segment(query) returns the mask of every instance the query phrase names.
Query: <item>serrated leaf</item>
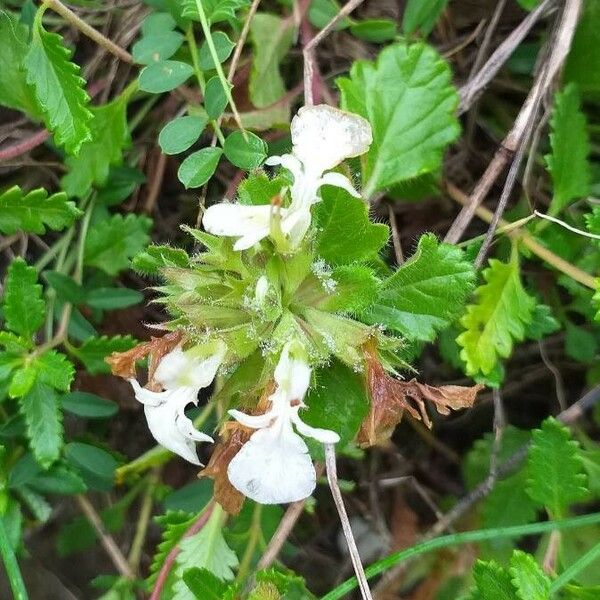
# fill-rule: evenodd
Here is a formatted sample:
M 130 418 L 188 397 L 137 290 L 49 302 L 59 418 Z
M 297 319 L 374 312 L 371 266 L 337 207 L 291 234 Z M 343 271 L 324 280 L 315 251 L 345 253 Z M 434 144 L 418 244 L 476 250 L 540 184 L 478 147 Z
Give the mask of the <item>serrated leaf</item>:
M 433 48 L 423 43 L 408 44 L 400 43 L 386 47 L 380 54 L 376 62 L 358 61 L 353 64 L 349 78 L 338 79 L 338 84 L 342 93 L 342 108 L 360 114 L 370 121 L 373 133 L 373 142 L 366 157 L 366 166 L 363 176 L 363 192 L 368 199 L 377 191 L 390 187 L 402 181 L 440 169 L 444 149 L 459 136 L 460 127 L 454 113 L 458 100 L 458 95 L 451 82 L 451 72 L 448 65 Z
M 151 245 L 134 257 L 132 265 L 135 270 L 145 275 L 158 275 L 162 267 L 180 267 L 185 268 L 189 266 L 189 257 L 184 250 L 164 245 Z
M 294 33 L 291 21 L 282 19 L 275 15 L 264 13 L 256 13 L 250 27 L 250 37 L 253 47 L 253 59 L 249 87 L 250 97 L 255 107 L 264 108 L 278 101 L 286 92 L 284 82 L 279 69 L 279 63 L 286 55 L 292 44 Z
M 61 181 L 64 190 L 69 196 L 83 198 L 93 186 L 102 187 L 107 183 L 110 167 L 120 165 L 122 161 L 122 150 L 131 142 L 127 121 L 127 98 L 124 94 L 107 104 L 90 109 L 94 117 L 91 123 L 91 138 L 82 145 L 78 155 L 74 157 L 67 157 L 65 163 L 69 170 L 68 174 L 63 177 Z
M 37 373 L 38 379 L 43 383 L 63 392 L 68 391 L 75 374 L 75 370 L 73 365 L 64 354 L 54 350 L 50 350 L 37 357 L 34 363 Z
M 516 589 L 517 597 L 523 600 L 550 600 L 550 587 L 551 583 L 549 578 L 540 568 L 532 556 L 519 550 L 515 550 L 511 558 L 510 565 L 510 572 L 512 576 L 512 582 Z
M 48 32 L 44 29 L 41 19 L 44 10 L 39 10 L 34 21 L 29 49 L 23 63 L 27 72 L 27 82 L 34 87 L 37 100 L 43 112 L 47 128 L 55 134 L 56 142 L 60 145 L 64 145 L 66 151 L 71 154 L 77 154 L 82 144 L 91 138 L 90 125 L 92 114 L 88 109 L 89 97 L 84 88 L 85 80 L 79 75 L 80 67 L 71 61 L 72 51 L 63 45 L 63 39 L 59 34 Z
M 382 284 L 376 301 L 365 317 L 368 323 L 379 323 L 409 338 L 427 341 L 432 341 L 438 331 L 450 325 L 463 309 L 466 300 L 474 285 L 475 277 L 472 265 L 467 261 L 463 252 L 453 246 L 439 243 L 434 235 L 426 234 L 420 238 L 417 249 L 413 256 Z
M 591 175 L 588 157 L 590 151 L 586 117 L 581 110 L 579 93 L 576 85 L 572 83 L 556 94 L 554 108 L 550 122 L 551 131 L 550 140 L 552 151 L 546 158 L 547 167 L 552 177 L 553 185 L 553 196 L 548 212 L 551 216 L 558 214 L 575 199 L 586 196 L 589 192 Z
M 314 210 L 314 221 L 317 228 L 316 249 L 319 257 L 333 265 L 340 265 L 371 260 L 375 258 L 378 253 L 387 242 L 389 235 L 389 229 L 385 224 L 372 223 L 369 218 L 367 206 L 364 201 L 353 197 L 343 189 L 326 186 L 321 192 L 322 202 L 318 203 Z M 356 239 L 360 239 L 360 244 L 356 243 Z
M 37 273 L 34 267 L 29 267 L 22 258 L 16 258 L 9 267 L 4 290 L 4 316 L 7 328 L 24 337 L 29 338 L 43 325 L 45 314 L 45 304 L 42 298 L 42 287 L 37 282 Z
M 79 347 L 72 350 L 76 357 L 84 364 L 86 368 L 91 374 L 110 373 L 110 366 L 105 362 L 105 358 L 113 352 L 123 352 L 133 347 L 138 342 L 131 336 L 115 336 L 114 337 L 104 336 L 91 338 L 87 340 Z
M 378 295 L 379 281 L 374 275 L 373 270 L 363 265 L 354 264 L 335 267 L 331 273 L 331 279 L 335 284 L 335 289 L 332 294 L 323 296 L 321 281 L 317 282 L 320 289 L 321 299 L 314 304 L 315 308 L 329 312 L 340 312 L 352 314 L 364 313 L 375 301 Z
M 22 397 L 30 391 L 34 384 L 37 376 L 37 371 L 34 365 L 28 365 L 18 368 L 15 372 L 8 388 L 8 396 L 13 399 Z
M 22 111 L 32 118 L 37 119 L 41 118 L 42 114 L 37 104 L 33 90 L 27 83 L 25 73 L 22 68 L 23 62 L 28 50 L 29 36 L 27 28 L 10 13 L 0 9 L 0 105 Z
M 209 600 L 222 600 L 223 596 L 227 589 L 227 584 L 223 581 L 214 575 L 207 569 L 194 567 L 183 572 L 183 580 L 196 599 Z
M 38 234 L 46 234 L 46 227 L 56 231 L 71 225 L 82 213 L 73 202 L 67 200 L 67 195 L 61 192 L 49 196 L 46 190 L 42 188 L 35 189 L 25 194 L 19 186 L 14 186 L 0 195 L 0 232 L 11 235 L 19 231 Z
M 579 445 L 576 441 L 572 440 L 568 429 L 552 418 L 547 418 L 541 428 L 533 431 L 533 442 L 529 450 L 528 461 L 529 484 L 527 490 L 530 497 L 541 505 L 546 507 L 555 519 L 564 517 L 566 509 L 573 503 L 584 500 L 588 496 L 587 483 L 587 477 L 584 471 Z
M 84 259 L 86 265 L 97 267 L 110 275 L 114 275 L 130 266 L 130 259 L 140 251 L 149 241 L 149 231 L 153 221 L 146 216 L 131 214 L 124 217 L 120 214 L 114 214 L 108 219 L 102 221 L 90 228 L 85 244 Z
M 466 330 L 458 336 L 457 341 L 462 348 L 461 357 L 466 363 L 468 375 L 473 375 L 481 371 L 484 375 L 491 373 L 500 358 L 507 358 L 511 353 L 514 341 L 520 341 L 525 337 L 526 327 L 531 321 L 536 300 L 527 294 L 520 281 L 519 264 L 515 256 L 509 263 L 503 263 L 495 259 L 489 261 L 489 267 L 482 272 L 486 283 L 476 289 L 477 303 L 467 306 L 467 313 L 461 320 L 461 324 Z
M 37 461 L 42 467 L 47 468 L 59 457 L 63 441 L 62 417 L 57 394 L 52 387 L 37 379 L 30 390 L 20 401 L 20 410 L 25 420 L 30 447 Z
M 479 595 L 474 596 L 478 600 L 519 600 L 513 586 L 509 572 L 494 561 L 485 562 L 478 559 L 473 569 L 473 574 L 477 587 L 477 591 Z

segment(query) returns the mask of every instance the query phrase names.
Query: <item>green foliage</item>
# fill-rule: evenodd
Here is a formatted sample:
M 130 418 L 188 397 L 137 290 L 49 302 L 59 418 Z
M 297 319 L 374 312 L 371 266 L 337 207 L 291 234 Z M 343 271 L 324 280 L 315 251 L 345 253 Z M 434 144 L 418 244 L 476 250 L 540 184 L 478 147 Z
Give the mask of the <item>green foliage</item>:
M 135 62 L 145 65 L 166 60 L 172 57 L 182 44 L 184 38 L 182 34 L 176 31 L 162 30 L 159 32 L 145 35 L 132 46 L 132 54 Z
M 223 31 L 217 31 L 212 34 L 212 39 L 216 52 L 217 57 L 220 63 L 222 63 L 228 59 L 235 45 Z M 206 70 L 215 69 L 215 65 L 206 39 L 202 44 L 199 51 L 199 62 L 201 70 Z
M 522 551 L 516 550 L 513 554 L 511 561 L 510 572 L 512 576 L 512 582 L 516 589 L 518 598 L 522 600 L 549 600 L 550 596 L 550 581 L 548 577 L 540 568 L 532 556 Z
M 473 571 L 473 575 L 476 585 L 477 592 L 471 596 L 471 600 L 485 600 L 489 599 L 500 600 L 518 600 L 509 572 L 494 561 L 485 562 L 480 560 L 476 562 Z
M 368 19 L 352 24 L 350 28 L 351 33 L 356 37 L 372 43 L 382 43 L 394 40 L 397 34 L 397 30 L 395 21 L 388 19 Z
M 88 108 L 89 98 L 84 88 L 85 81 L 79 76 L 80 68 L 70 60 L 72 51 L 63 45 L 63 39 L 59 34 L 47 32 L 42 25 L 43 8 L 36 15 L 32 31 L 32 38 L 23 63 L 27 73 L 27 82 L 34 87 L 37 100 L 43 112 L 46 127 L 54 133 L 57 143 L 64 146 L 66 151 L 71 154 L 77 154 L 85 141 L 91 139 L 90 122 L 93 116 Z
M 234 165 L 242 169 L 251 170 L 259 167 L 267 156 L 267 145 L 261 138 L 250 132 L 246 132 L 246 140 L 242 131 L 238 130 L 230 134 L 226 139 L 223 148 L 226 158 Z
M 204 105 L 209 118 L 214 120 L 220 117 L 227 106 L 228 100 L 227 92 L 218 76 L 213 76 L 206 84 L 204 98 Z M 231 89 L 230 83 L 226 85 Z
M 265 13 L 256 13 L 250 25 L 250 39 L 253 45 L 253 59 L 249 89 L 251 101 L 258 108 L 264 108 L 276 102 L 284 95 L 286 90 L 278 65 L 291 46 L 294 36 L 294 32 L 290 24 L 277 16 Z
M 430 46 L 420 43 L 409 45 L 401 43 L 386 47 L 380 54 L 376 62 L 359 61 L 354 63 L 349 77 L 337 80 L 342 94 L 342 105 L 344 109 L 360 114 L 370 121 L 373 132 L 373 142 L 367 155 L 366 168 L 363 174 L 363 193 L 369 199 L 375 192 L 397 184 L 402 181 L 439 170 L 444 149 L 457 137 L 460 130 L 454 113 L 458 100 L 457 93 L 451 83 L 451 73 L 449 67 Z
M 168 266 L 187 267 L 189 264 L 189 258 L 186 252 L 181 249 L 163 245 L 151 245 L 135 256 L 132 262 L 134 269 L 145 275 L 157 275 L 161 268 Z
M 42 288 L 37 282 L 37 274 L 35 268 L 28 266 L 24 260 L 19 258 L 13 261 L 8 270 L 5 284 L 3 305 L 6 325 L 12 331 L 27 338 L 31 337 L 43 324 L 45 315 L 45 306 L 42 296 Z
M 527 489 L 529 496 L 541 505 L 546 507 L 554 518 L 561 518 L 565 516 L 566 509 L 572 504 L 586 499 L 588 495 L 587 484 L 587 478 L 584 472 L 582 460 L 578 443 L 571 439 L 569 431 L 552 417 L 543 422 L 541 429 L 533 431 L 533 443 L 529 451 L 528 463 L 529 475 L 529 485 Z
M 524 338 L 527 324 L 531 323 L 535 300 L 527 294 L 520 281 L 519 264 L 517 259 L 514 255 L 510 262 L 504 263 L 494 259 L 489 260 L 489 267 L 482 273 L 486 283 L 476 290 L 477 303 L 468 306 L 466 315 L 460 320 L 465 331 L 458 336 L 457 341 L 462 348 L 461 357 L 466 363 L 467 373 L 471 375 L 481 372 L 485 375 L 491 373 L 500 358 L 506 358 L 510 355 L 514 341 L 519 341 Z
M 416 251 L 410 259 L 405 263 L 390 277 L 383 282 L 374 305 L 367 314 L 366 319 L 371 323 L 378 323 L 409 338 L 427 341 L 431 341 L 435 338 L 436 332 L 448 326 L 460 313 L 469 294 L 473 288 L 475 278 L 473 269 L 460 250 L 446 244 L 440 244 L 433 235 L 428 234 L 421 237 Z
M 581 110 L 578 89 L 574 84 L 569 84 L 561 91 L 556 94 L 555 105 L 550 122 L 551 130 L 550 138 L 552 153 L 546 156 L 547 166 L 553 181 L 553 196 L 548 213 L 554 215 L 559 213 L 575 199 L 585 196 L 589 193 L 590 183 L 590 167 L 588 162 L 589 144 L 586 119 Z
M 106 105 L 90 108 L 94 118 L 91 123 L 91 138 L 82 144 L 79 154 L 75 157 L 67 157 L 66 162 L 69 172 L 62 180 L 63 189 L 72 197 L 84 197 L 90 190 L 92 186 L 102 187 L 107 183 L 110 167 L 122 164 L 122 150 L 131 142 L 127 121 L 127 95 L 122 95 Z
M 159 62 L 155 62 L 146 66 L 140 73 L 139 82 L 140 90 L 150 93 L 158 94 L 170 91 L 184 83 L 193 73 L 193 68 L 188 64 L 180 61 L 168 60 L 164 60 Z
M 225 21 L 235 24 L 236 15 L 236 11 L 249 5 L 249 0 L 203 0 L 202 5 L 209 24 L 213 24 Z M 199 20 L 197 4 L 197 0 L 182 0 L 182 15 L 190 19 Z
M 48 196 L 46 189 L 40 188 L 24 193 L 19 186 L 14 186 L 0 195 L 0 232 L 10 235 L 19 231 L 40 234 L 44 234 L 47 228 L 54 230 L 60 230 L 71 225 L 82 213 L 73 202 L 67 200 L 67 196 L 63 193 L 58 193 Z
M 164 154 L 171 155 L 178 154 L 188 149 L 197 141 L 209 121 L 206 117 L 189 115 L 176 118 L 171 121 L 164 126 L 159 135 L 158 142 Z
M 107 310 L 111 310 L 123 308 L 138 304 L 144 299 L 143 294 L 136 290 L 120 287 L 102 287 L 91 290 L 87 295 L 86 300 L 88 306 L 96 309 Z
M 152 224 L 152 220 L 145 216 L 130 214 L 125 217 L 119 214 L 114 214 L 109 218 L 98 223 L 91 228 L 86 239 L 84 259 L 86 265 L 96 267 L 110 275 L 114 275 L 130 266 L 130 259 L 142 250 L 149 240 L 148 233 Z
M 107 400 L 89 392 L 81 392 L 77 391 L 64 395 L 61 399 L 61 404 L 63 409 L 71 413 L 81 417 L 93 419 L 100 419 L 112 417 L 118 412 L 118 406 L 114 401 Z
M 322 191 L 322 201 L 316 207 L 314 211 L 314 218 L 318 228 L 318 234 L 316 245 L 318 255 L 326 261 L 334 265 L 340 265 L 367 261 L 374 258 L 386 243 L 389 236 L 389 228 L 385 225 L 372 223 L 369 219 L 367 205 L 361 200 L 353 197 L 346 191 L 339 188 L 325 187 Z M 361 243 L 357 244 L 355 239 L 360 239 Z
M 216 169 L 223 151 L 221 148 L 214 147 L 207 147 L 191 154 L 181 164 L 178 171 L 178 178 L 183 183 L 186 188 L 197 188 L 203 186 L 212 176 Z
M 195 598 L 206 600 L 222 600 L 224 594 L 229 586 L 223 581 L 215 576 L 208 569 L 194 567 L 183 572 L 183 579 L 188 588 L 193 592 Z
M 118 464 L 114 457 L 106 451 L 98 447 L 88 444 L 77 442 L 73 442 L 65 445 L 65 459 L 91 489 L 102 491 L 108 491 L 112 488 L 114 480 L 114 473 Z
M 402 30 L 405 35 L 409 35 L 419 30 L 423 36 L 429 35 L 438 19 L 446 7 L 448 0 L 409 0 L 406 5 L 403 16 L 402 23 Z
M 107 336 L 94 337 L 88 338 L 80 347 L 70 349 L 76 357 L 84 364 L 86 368 L 91 374 L 110 373 L 109 365 L 105 362 L 105 358 L 114 352 L 122 352 L 131 348 L 136 344 L 136 340 L 130 335 L 120 336 L 111 337 Z

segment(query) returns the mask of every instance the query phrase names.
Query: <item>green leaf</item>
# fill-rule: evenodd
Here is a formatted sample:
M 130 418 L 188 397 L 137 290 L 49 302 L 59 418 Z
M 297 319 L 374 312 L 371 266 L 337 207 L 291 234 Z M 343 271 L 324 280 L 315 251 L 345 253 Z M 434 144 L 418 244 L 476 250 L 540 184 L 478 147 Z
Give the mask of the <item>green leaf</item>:
M 153 12 L 144 18 L 141 27 L 142 36 L 149 36 L 172 30 L 176 27 L 176 22 L 171 14 L 164 12 Z
M 172 266 L 186 268 L 189 266 L 189 257 L 185 251 L 179 248 L 174 248 L 164 245 L 151 245 L 135 256 L 132 262 L 133 268 L 140 273 L 146 275 L 158 275 L 160 271 L 163 267 Z
M 85 243 L 84 259 L 86 265 L 96 267 L 111 275 L 115 275 L 130 266 L 130 258 L 137 254 L 149 241 L 149 231 L 153 221 L 146 216 L 130 214 L 125 217 L 120 214 L 114 214 L 108 219 L 101 221 L 90 228 Z
M 249 0 L 203 0 L 202 4 L 209 24 L 213 24 L 224 21 L 228 21 L 232 25 L 236 25 L 236 17 L 235 12 L 240 9 L 250 4 Z M 182 16 L 189 19 L 199 20 L 199 18 L 196 0 L 182 0 Z
M 223 581 L 215 576 L 208 569 L 194 567 L 183 572 L 183 579 L 188 588 L 193 592 L 195 598 L 203 600 L 222 600 L 223 596 L 227 589 L 227 584 Z
M 22 111 L 33 119 L 40 119 L 42 114 L 37 104 L 33 90 L 27 83 L 25 73 L 22 68 L 23 63 L 29 47 L 29 30 L 10 13 L 0 9 L 0 104 L 10 108 Z
M 351 25 L 350 30 L 353 35 L 358 38 L 373 43 L 383 43 L 387 41 L 392 41 L 396 37 L 397 31 L 396 24 L 393 20 L 387 19 L 367 19 Z
M 583 3 L 583 13 L 580 18 L 569 52 L 564 70 L 564 81 L 576 83 L 584 93 L 592 93 L 600 91 L 600 54 L 592 50 L 600 45 L 600 29 L 597 25 L 600 21 L 600 4 L 596 0 Z
M 48 470 L 44 471 L 35 460 L 34 456 L 30 453 L 27 453 L 16 462 L 11 471 L 9 479 L 9 486 L 14 489 L 26 486 L 42 494 L 75 494 L 87 491 L 84 483 L 78 475 L 60 463 L 52 465 Z
M 170 511 L 184 511 L 192 513 L 197 513 L 209 503 L 213 496 L 214 488 L 212 480 L 207 478 L 203 478 L 187 484 L 180 488 L 170 493 L 164 498 L 163 503 L 165 510 Z
M 146 65 L 166 60 L 172 57 L 182 45 L 184 38 L 181 33 L 174 31 L 162 31 L 146 35 L 135 43 L 132 48 L 132 54 L 135 62 Z
M 519 264 L 515 257 L 507 264 L 494 259 L 489 260 L 490 266 L 482 273 L 486 283 L 476 289 L 477 303 L 468 306 L 466 315 L 461 319 L 461 323 L 466 330 L 458 336 L 457 341 L 462 348 L 461 357 L 467 364 L 467 374 L 474 375 L 480 371 L 485 375 L 491 373 L 500 357 L 507 358 L 511 353 L 514 341 L 520 341 L 524 338 L 527 325 L 531 322 L 535 301 L 524 289 L 520 281 Z
M 588 496 L 587 483 L 587 477 L 584 471 L 582 458 L 580 452 L 579 444 L 571 438 L 569 430 L 552 418 L 548 418 L 543 423 L 541 428 L 533 431 L 533 442 L 528 453 L 529 484 L 527 491 L 531 498 L 548 509 L 554 519 L 564 518 L 566 509 L 573 503 L 585 500 Z
M 28 365 L 27 366 L 17 369 L 13 376 L 8 389 L 8 396 L 11 398 L 20 398 L 29 392 L 36 381 L 37 371 L 34 365 Z
M 375 302 L 379 286 L 379 282 L 369 267 L 354 264 L 335 267 L 331 273 L 331 279 L 335 284 L 334 293 L 323 295 L 323 286 L 321 282 L 317 282 L 322 299 L 314 304 L 315 308 L 330 312 L 341 312 L 353 314 L 361 314 Z
M 567 320 L 565 330 L 565 353 L 571 358 L 579 362 L 586 363 L 591 363 L 594 359 L 598 351 L 598 342 L 594 333 L 583 328 L 572 324 Z
M 204 99 L 204 105 L 208 116 L 212 119 L 216 119 L 221 116 L 227 105 L 228 101 L 227 94 L 219 77 L 214 75 L 206 84 Z M 230 84 L 228 82 L 227 85 L 231 88 Z
M 72 278 L 57 271 L 44 271 L 43 276 L 51 287 L 55 290 L 59 299 L 63 301 L 78 305 L 84 304 L 86 299 L 86 293 L 84 288 L 75 282 Z
M 123 95 L 107 104 L 91 108 L 94 118 L 91 123 L 91 138 L 81 146 L 79 154 L 75 157 L 67 157 L 65 162 L 69 172 L 61 180 L 63 188 L 69 196 L 83 198 L 93 186 L 102 187 L 107 183 L 110 167 L 122 164 L 122 152 L 131 142 L 127 121 L 127 97 Z
M 550 600 L 550 580 L 546 574 L 542 571 L 532 556 L 519 550 L 514 551 L 510 564 L 510 572 L 512 576 L 512 582 L 517 591 L 517 597 L 523 600 Z
M 557 319 L 553 316 L 551 308 L 547 305 L 538 303 L 534 308 L 531 322 L 527 325 L 526 335 L 527 339 L 540 340 L 548 335 L 557 331 L 560 329 L 560 324 Z
M 521 6 L 523 8 L 526 10 L 531 10 L 537 6 L 539 4 L 540 0 L 517 0 L 517 1 Z
M 330 264 L 337 265 L 367 261 L 373 259 L 387 242 L 389 235 L 389 229 L 386 225 L 372 223 L 369 218 L 367 205 L 360 199 L 355 198 L 341 188 L 327 186 L 322 189 L 322 201 L 315 206 L 314 213 L 314 219 L 318 233 L 316 241 L 316 247 L 318 255 Z M 360 239 L 360 243 L 356 243 L 356 239 Z
M 34 267 L 29 267 L 22 258 L 16 258 L 9 266 L 4 289 L 4 317 L 7 328 L 24 337 L 29 338 L 43 325 L 45 314 L 45 306 L 42 296 L 42 287 L 37 282 L 37 273 Z
M 67 461 L 79 474 L 90 488 L 100 491 L 108 491 L 112 488 L 114 480 L 114 473 L 118 464 L 112 455 L 98 447 L 87 444 L 76 442 L 65 445 L 65 457 Z
M 336 17 L 340 10 L 339 4 L 333 0 L 312 0 L 310 6 L 308 14 L 311 24 L 319 29 L 323 29 L 334 17 Z M 349 27 L 353 22 L 347 17 L 339 19 L 334 28 L 334 31 L 342 30 Z
M 91 308 L 106 310 L 112 310 L 129 307 L 138 304 L 143 301 L 144 297 L 142 293 L 136 290 L 122 287 L 102 287 L 90 291 L 87 295 L 87 303 Z
M 111 337 L 105 336 L 90 338 L 84 342 L 82 346 L 71 350 L 79 360 L 84 364 L 86 368 L 91 374 L 110 373 L 110 366 L 105 362 L 105 358 L 113 352 L 120 352 L 128 350 L 138 342 L 132 337 L 128 335 L 126 336 L 117 336 Z
M 427 341 L 432 341 L 438 331 L 450 325 L 462 311 L 466 300 L 474 285 L 475 275 L 472 265 L 466 260 L 463 252 L 453 246 L 439 243 L 434 234 L 426 234 L 420 238 L 417 250 L 409 260 L 397 269 L 395 273 L 384 282 L 380 289 L 377 300 L 365 317 L 368 323 L 379 323 L 409 338 Z
M 548 212 L 551 216 L 558 214 L 575 199 L 589 195 L 591 174 L 588 158 L 590 152 L 586 118 L 581 110 L 579 94 L 576 84 L 569 84 L 561 91 L 556 94 L 554 108 L 550 122 L 551 131 L 550 140 L 552 151 L 546 158 L 547 167 L 552 177 L 553 185 L 553 197 Z
M 37 379 L 31 389 L 20 401 L 20 410 L 25 420 L 30 447 L 37 461 L 42 467 L 47 468 L 59 457 L 63 441 L 62 418 L 57 395 L 53 388 Z
M 68 391 L 75 374 L 75 370 L 73 365 L 64 354 L 50 349 L 35 359 L 34 365 L 38 373 L 38 379 L 43 383 L 63 392 Z
M 178 154 L 190 148 L 199 138 L 208 123 L 208 118 L 201 116 L 188 116 L 177 117 L 164 126 L 159 135 L 158 142 L 164 154 L 171 155 Z
M 349 77 L 337 80 L 342 94 L 342 105 L 344 109 L 360 114 L 370 121 L 373 132 L 373 142 L 367 155 L 363 189 L 365 196 L 370 197 L 377 191 L 390 187 L 402 181 L 440 169 L 444 149 L 457 138 L 460 128 L 454 112 L 458 102 L 458 95 L 451 82 L 451 71 L 447 64 L 432 47 L 422 43 L 411 44 L 400 43 L 386 47 L 380 54 L 376 63 L 358 61 L 353 64 Z
M 267 156 L 267 144 L 258 136 L 250 132 L 246 132 L 246 140 L 242 131 L 236 130 L 227 137 L 223 147 L 226 158 L 234 165 L 242 169 L 249 170 L 255 169 L 261 165 Z
M 419 30 L 423 36 L 427 37 L 432 30 L 441 14 L 444 10 L 449 0 L 408 0 L 404 12 L 402 22 L 402 30 L 405 35 L 409 35 Z
M 258 171 L 251 174 L 239 184 L 237 191 L 238 199 L 241 204 L 250 205 L 270 204 L 273 198 L 279 194 L 282 187 L 288 185 L 287 181 L 281 174 L 271 179 L 263 171 Z
M 118 405 L 114 402 L 100 397 L 91 393 L 78 391 L 69 393 L 62 397 L 61 402 L 63 409 L 71 413 L 84 418 L 101 419 L 111 417 L 118 413 Z
M 222 63 L 228 59 L 235 45 L 223 31 L 216 31 L 211 34 L 213 43 L 215 47 L 217 56 L 219 63 Z M 202 44 L 199 51 L 199 60 L 200 68 L 205 71 L 208 70 L 215 69 L 215 65 L 206 39 Z
M 250 99 L 256 108 L 264 108 L 278 101 L 286 92 L 285 85 L 279 69 L 280 62 L 286 55 L 292 44 L 294 37 L 294 33 L 291 21 L 282 19 L 277 16 L 265 13 L 256 13 L 250 27 L 250 37 L 253 47 L 253 59 L 249 85 Z
M 64 147 L 69 154 L 77 154 L 83 143 L 91 138 L 90 125 L 92 114 L 88 109 L 89 97 L 84 87 L 85 81 L 79 74 L 79 66 L 70 61 L 73 52 L 63 45 L 63 39 L 59 34 L 47 32 L 43 27 L 42 20 L 43 8 L 37 13 L 32 30 L 32 36 L 24 63 L 27 74 L 27 82 L 34 87 L 37 100 L 44 113 L 45 124 L 55 135 L 56 142 Z
M 494 561 L 485 562 L 478 559 L 473 569 L 473 575 L 476 583 L 478 594 L 473 598 L 484 600 L 519 600 L 512 583 L 509 572 Z
M 178 171 L 178 177 L 187 189 L 200 187 L 209 181 L 216 169 L 223 151 L 219 148 L 213 148 L 209 147 L 200 150 L 189 155 L 181 164 Z
M 67 196 L 61 192 L 49 196 L 45 189 L 39 188 L 24 194 L 19 186 L 14 186 L 0 195 L 0 232 L 11 235 L 19 231 L 38 234 L 45 234 L 47 227 L 53 230 L 60 230 L 72 224 L 82 213 L 73 202 L 67 200 Z
M 369 409 L 369 403 L 363 377 L 339 361 L 334 359 L 327 368 L 319 369 L 316 373 L 316 385 L 310 388 L 306 400 L 307 409 L 301 412 L 301 419 L 310 425 L 335 431 L 340 435 L 339 447 L 342 448 L 353 440 Z M 309 442 L 312 456 L 318 459 L 323 458 L 323 448 L 321 444 Z M 340 398 L 345 399 L 341 404 Z
M 193 73 L 193 69 L 189 64 L 178 61 L 168 60 L 153 63 L 143 68 L 139 77 L 139 82 L 140 90 L 151 93 L 162 93 L 170 91 L 183 84 Z
M 291 571 L 286 572 L 273 568 L 267 570 L 257 571 L 256 576 L 257 587 L 252 592 L 247 600 L 271 600 L 273 587 L 281 594 L 281 600 L 316 600 L 316 598 L 306 587 L 304 579 Z M 261 586 L 267 595 L 261 595 Z

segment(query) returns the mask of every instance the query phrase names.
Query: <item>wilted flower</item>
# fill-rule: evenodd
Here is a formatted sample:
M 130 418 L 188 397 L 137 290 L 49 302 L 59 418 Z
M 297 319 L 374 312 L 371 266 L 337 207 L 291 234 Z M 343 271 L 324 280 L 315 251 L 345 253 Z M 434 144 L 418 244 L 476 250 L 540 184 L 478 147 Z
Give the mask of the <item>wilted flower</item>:
M 228 412 L 243 425 L 257 430 L 230 462 L 227 475 L 233 486 L 249 498 L 263 504 L 289 503 L 305 498 L 313 492 L 316 484 L 316 473 L 305 442 L 293 429 L 304 436 L 311 437 L 323 443 L 337 443 L 340 438 L 336 432 L 309 426 L 300 419 L 299 409 L 305 407 L 303 400 L 310 383 L 311 370 L 302 347 L 297 342 L 288 342 L 282 351 L 274 376 L 277 387 L 270 397 L 271 407 L 265 414 L 252 416 L 234 409 Z
M 213 442 L 211 437 L 195 429 L 193 422 L 184 414 L 185 407 L 189 404 L 197 405 L 199 390 L 210 385 L 225 355 L 226 347 L 221 343 L 217 343 L 210 354 L 199 355 L 199 347 L 185 352 L 178 346 L 162 358 L 154 374 L 153 380 L 161 385 L 165 391 L 157 392 L 141 387 L 136 379 L 128 379 L 134 389 L 136 399 L 143 404 L 148 426 L 153 436 L 158 443 L 192 463 L 200 465 L 196 450 L 196 442 L 202 441 Z
M 292 153 L 268 158 L 266 164 L 283 166 L 290 171 L 294 179 L 290 192 L 291 202 L 288 208 L 275 205 L 260 205 L 256 206 L 222 203 L 209 207 L 203 216 L 203 225 L 207 231 L 216 235 L 238 237 L 233 249 L 240 250 L 248 249 L 270 234 L 275 225 L 287 239 L 292 249 L 298 246 L 309 228 L 311 220 L 310 206 L 319 201 L 319 190 L 324 184 L 341 187 L 356 197 L 360 196 L 348 178 L 337 172 L 324 173 L 348 158 L 358 156 L 367 151 L 372 141 L 370 123 L 361 117 L 327 105 L 302 107 L 291 122 Z

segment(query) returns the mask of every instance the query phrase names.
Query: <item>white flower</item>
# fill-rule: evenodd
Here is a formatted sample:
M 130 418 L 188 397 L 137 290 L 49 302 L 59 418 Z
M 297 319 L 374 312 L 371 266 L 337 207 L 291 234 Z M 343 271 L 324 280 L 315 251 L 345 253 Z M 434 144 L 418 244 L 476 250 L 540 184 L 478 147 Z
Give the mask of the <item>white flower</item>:
M 291 124 L 292 153 L 268 158 L 266 164 L 283 166 L 292 173 L 294 180 L 290 190 L 291 202 L 288 208 L 269 205 L 254 206 L 222 203 L 209 207 L 203 216 L 203 225 L 207 231 L 216 235 L 238 237 L 233 249 L 240 250 L 248 249 L 271 233 L 274 215 L 280 216 L 279 227 L 293 249 L 300 243 L 309 228 L 311 220 L 310 207 L 320 200 L 318 193 L 324 184 L 343 188 L 353 195 L 360 197 L 348 178 L 337 172 L 324 173 L 348 158 L 358 156 L 367 151 L 372 141 L 371 127 L 364 118 L 327 105 L 301 107 Z
M 185 407 L 189 404 L 197 405 L 199 390 L 210 385 L 225 355 L 225 345 L 219 342 L 210 354 L 198 355 L 198 348 L 185 352 L 179 346 L 162 358 L 154 374 L 154 378 L 165 390 L 161 392 L 155 392 L 142 387 L 134 378 L 129 380 L 134 389 L 136 399 L 143 404 L 148 426 L 155 440 L 164 447 L 192 463 L 200 465 L 196 450 L 196 442 L 202 441 L 213 442 L 211 437 L 195 429 L 193 422 L 184 414 Z
M 294 430 L 305 436 L 313 438 L 323 443 L 337 443 L 340 439 L 337 433 L 329 430 L 314 428 L 303 422 L 299 415 L 299 409 L 305 407 L 302 401 L 309 387 L 311 370 L 303 355 L 304 351 L 292 342 L 288 342 L 284 348 L 275 371 L 276 391 L 270 396 L 271 408 L 264 415 L 251 416 L 236 410 L 229 410 L 230 415 L 244 425 L 257 430 L 229 463 L 228 476 L 233 486 L 249 498 L 263 504 L 289 503 L 305 498 L 313 492 L 316 484 L 316 473 L 305 442 Z
M 263 275 L 257 281 L 255 288 L 255 301 L 258 307 L 262 307 L 265 303 L 266 298 L 269 291 L 269 281 L 267 277 Z

